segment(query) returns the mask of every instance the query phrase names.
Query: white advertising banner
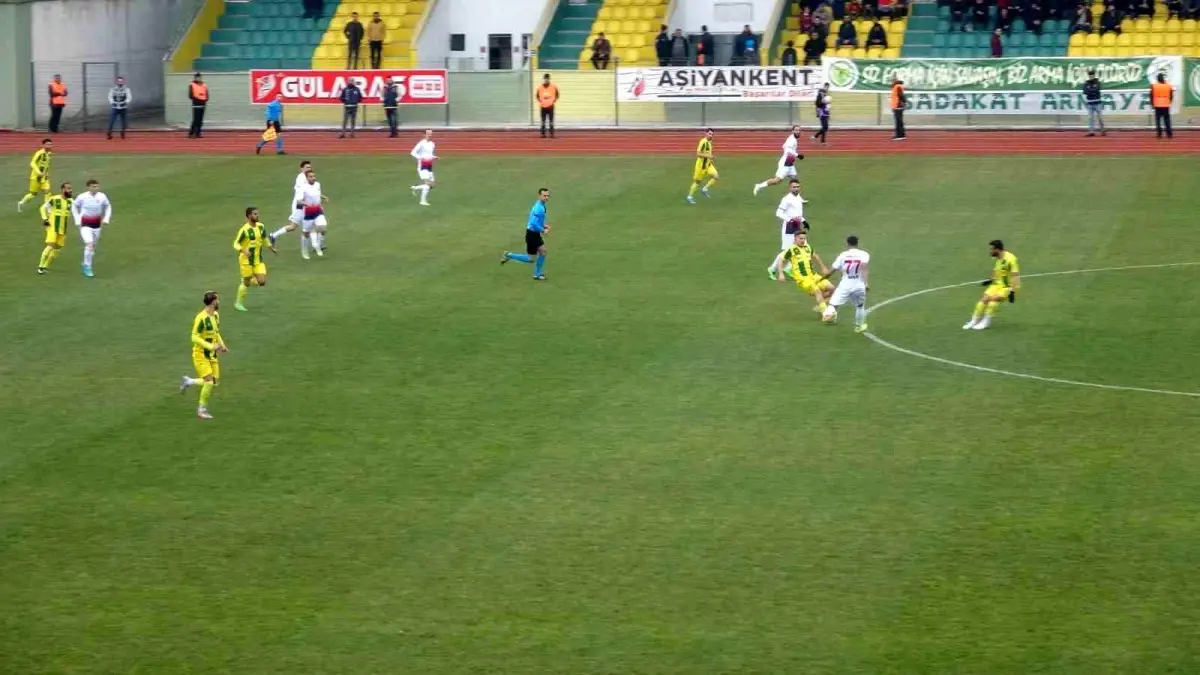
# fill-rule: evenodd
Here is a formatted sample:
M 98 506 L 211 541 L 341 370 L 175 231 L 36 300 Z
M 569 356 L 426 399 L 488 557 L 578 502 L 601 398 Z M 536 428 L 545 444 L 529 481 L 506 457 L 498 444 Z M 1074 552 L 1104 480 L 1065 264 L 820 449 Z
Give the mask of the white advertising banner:
M 814 101 L 817 91 L 825 82 L 825 70 L 821 67 L 710 67 L 693 66 L 689 67 L 623 67 L 617 69 L 617 101 L 622 102 L 691 102 Z

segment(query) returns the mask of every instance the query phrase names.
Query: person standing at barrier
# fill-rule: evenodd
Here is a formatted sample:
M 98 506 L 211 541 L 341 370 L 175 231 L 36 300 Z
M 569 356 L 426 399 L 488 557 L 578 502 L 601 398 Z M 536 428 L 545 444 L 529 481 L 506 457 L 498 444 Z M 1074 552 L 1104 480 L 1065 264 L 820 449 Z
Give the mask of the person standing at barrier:
M 907 100 L 903 85 L 903 81 L 898 78 L 894 77 L 889 99 L 889 103 L 892 110 L 894 121 L 894 130 L 893 141 L 906 140 L 906 131 L 903 119 L 904 111 Z
M 131 101 L 131 95 L 123 77 L 117 77 L 115 83 L 108 93 L 108 99 L 110 106 L 110 117 L 106 136 L 108 140 L 112 140 L 116 121 L 119 117 L 121 123 L 120 139 L 125 139 L 127 128 L 127 111 Z
M 1102 136 L 1107 135 L 1102 118 L 1102 94 L 1101 83 L 1094 69 L 1089 69 L 1088 78 L 1083 85 L 1082 89 L 1088 114 L 1088 137 L 1094 137 L 1097 125 Z
M 1170 109 L 1174 96 L 1174 88 L 1166 81 L 1166 74 L 1161 72 L 1157 75 L 1156 82 L 1151 85 L 1150 96 L 1155 118 L 1156 137 L 1162 139 L 1164 130 L 1168 139 L 1173 139 L 1173 133 L 1171 125 Z
M 202 127 L 207 103 L 209 99 L 209 92 L 207 86 L 203 81 L 201 73 L 196 72 L 193 81 L 189 84 L 188 95 L 192 103 L 192 120 L 188 138 L 202 138 Z
M 550 74 L 544 74 L 543 81 L 537 91 L 537 100 L 540 108 L 541 138 L 547 138 L 547 127 L 549 130 L 549 138 L 555 138 L 555 131 L 554 116 L 556 103 L 559 98 L 559 91 L 556 85 L 552 83 Z
M 397 116 L 398 100 L 399 96 L 398 87 L 395 83 L 392 83 L 385 87 L 382 96 L 382 101 L 389 130 L 389 138 L 395 138 L 398 136 L 398 125 Z
M 819 140 L 822 145 L 826 144 L 830 120 L 830 110 L 831 96 L 829 95 L 830 83 L 826 82 L 818 92 L 815 102 L 816 115 L 820 124 L 820 130 L 811 137 L 815 141 Z
M 369 47 L 370 64 L 372 69 L 380 69 L 382 60 L 382 49 L 387 37 L 387 26 L 382 20 L 379 12 L 374 12 L 372 21 L 367 26 L 366 30 Z
M 283 147 L 282 130 L 281 126 L 283 113 L 283 94 L 277 94 L 274 100 L 267 105 L 265 112 L 265 130 L 262 137 L 256 146 L 256 154 L 260 154 L 263 147 L 269 142 L 273 140 L 275 143 L 277 155 L 285 155 Z
M 342 128 L 340 139 L 344 139 L 348 130 L 351 138 L 356 137 L 356 124 L 358 107 L 362 99 L 362 92 L 354 80 L 350 79 L 347 83 L 340 96 L 344 109 Z
M 347 54 L 347 69 L 357 69 L 359 65 L 360 46 L 364 35 L 364 28 L 362 24 L 359 20 L 357 12 L 352 12 L 351 19 L 344 27 L 343 33 L 347 40 L 348 51 Z
M 48 125 L 48 130 L 52 133 L 58 133 L 59 131 L 62 114 L 67 102 L 68 91 L 66 85 L 62 82 L 61 75 L 55 74 L 48 87 L 50 114 Z

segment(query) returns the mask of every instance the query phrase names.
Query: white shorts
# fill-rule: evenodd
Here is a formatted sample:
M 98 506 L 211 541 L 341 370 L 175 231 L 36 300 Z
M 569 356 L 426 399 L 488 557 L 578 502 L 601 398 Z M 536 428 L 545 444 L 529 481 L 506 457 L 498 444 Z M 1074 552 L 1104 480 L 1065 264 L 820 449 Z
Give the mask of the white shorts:
M 853 303 L 855 307 L 861 308 L 865 306 L 866 300 L 866 287 L 860 282 L 854 282 L 850 283 L 839 283 L 828 303 L 835 307 L 839 307 L 849 302 Z
M 776 177 L 781 180 L 795 178 L 798 176 L 795 164 L 791 166 L 787 166 L 782 158 L 778 163 Z
M 788 234 L 787 229 L 787 221 L 784 221 L 781 225 L 781 250 L 786 250 L 795 244 L 794 237 L 796 233 Z
M 292 212 L 288 220 L 292 223 L 298 225 L 302 224 L 303 220 L 303 209 L 297 209 L 293 208 Z
M 304 233 L 309 233 L 318 228 L 324 230 L 327 225 L 326 217 L 322 214 L 313 219 L 302 219 L 301 228 Z
M 103 228 L 83 226 L 78 227 L 82 241 L 86 244 L 94 245 L 100 241 L 102 229 Z
M 433 170 L 418 170 L 418 176 L 421 181 L 425 182 L 434 181 L 435 179 Z

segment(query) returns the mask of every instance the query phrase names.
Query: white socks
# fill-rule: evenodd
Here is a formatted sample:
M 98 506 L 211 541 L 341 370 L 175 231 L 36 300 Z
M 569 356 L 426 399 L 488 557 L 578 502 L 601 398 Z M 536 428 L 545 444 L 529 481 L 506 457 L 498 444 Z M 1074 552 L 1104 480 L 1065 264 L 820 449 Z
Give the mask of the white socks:
M 83 257 L 83 262 L 84 266 L 91 267 L 93 262 L 94 256 L 94 245 L 88 243 L 85 247 Z
M 320 255 L 322 248 L 323 233 L 315 230 L 310 233 L 310 243 L 314 251 L 315 251 Z
M 286 227 L 282 227 L 271 233 L 271 238 L 278 238 L 282 236 L 288 232 L 288 230 Z
M 779 270 L 783 262 L 784 257 L 784 253 L 782 250 L 776 257 L 771 265 L 770 269 L 777 271 Z
M 301 238 L 301 249 L 302 255 L 307 256 L 309 252 L 310 246 L 310 237 L 302 235 Z
M 203 383 L 203 379 L 190 377 L 184 377 L 185 381 L 188 386 L 198 385 Z
M 866 322 L 867 312 L 864 305 L 863 307 L 856 307 L 855 314 L 855 325 L 861 325 Z
M 428 198 L 428 195 L 430 191 L 430 186 L 426 184 L 420 187 L 421 197 L 421 202 L 427 202 Z

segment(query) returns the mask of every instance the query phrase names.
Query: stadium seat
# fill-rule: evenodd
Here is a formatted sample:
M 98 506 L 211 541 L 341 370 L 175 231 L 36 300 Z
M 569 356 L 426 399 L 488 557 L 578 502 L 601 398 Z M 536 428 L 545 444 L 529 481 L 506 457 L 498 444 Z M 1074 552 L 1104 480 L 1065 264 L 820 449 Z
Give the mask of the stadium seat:
M 1132 36 L 1128 34 L 1123 33 L 1117 37 L 1116 45 L 1120 46 L 1132 46 Z
M 1087 47 L 1100 47 L 1100 36 L 1094 33 L 1085 35 L 1084 45 Z
M 901 57 L 901 49 L 898 47 L 890 47 L 884 51 L 884 58 L 891 59 L 897 59 Z
M 1169 47 L 1177 47 L 1181 46 L 1180 41 L 1180 34 L 1176 33 L 1168 33 L 1164 35 L 1164 46 Z
M 1185 32 L 1196 32 L 1200 23 L 1195 19 L 1187 19 L 1182 22 L 1182 30 Z
M 1192 33 L 1182 33 L 1180 36 L 1180 45 L 1186 47 L 1195 47 L 1198 41 L 1196 33 Z
M 1117 42 L 1117 36 L 1113 33 L 1108 33 L 1102 36 L 1101 35 L 1100 44 L 1103 47 L 1111 47 L 1116 46 Z
M 1149 37 L 1149 46 L 1154 47 L 1163 47 L 1165 43 L 1165 35 L 1162 33 L 1151 33 Z
M 1069 46 L 1074 49 L 1085 46 L 1085 33 L 1073 33 L 1069 39 Z
M 625 20 L 629 18 L 629 13 L 628 9 L 624 7 L 619 6 L 614 8 L 612 18 L 616 20 Z
M 1177 33 L 1182 32 L 1182 21 L 1173 18 L 1166 21 L 1166 32 L 1171 33 Z
M 1143 17 L 1135 20 L 1135 30 L 1139 32 L 1149 32 L 1151 27 L 1151 20 Z
M 1137 47 L 1145 47 L 1149 46 L 1149 35 L 1145 33 L 1135 33 L 1132 37 L 1133 41 L 1133 45 Z
M 1160 33 L 1167 32 L 1166 25 L 1167 23 L 1165 19 L 1158 18 L 1151 20 L 1151 31 Z

